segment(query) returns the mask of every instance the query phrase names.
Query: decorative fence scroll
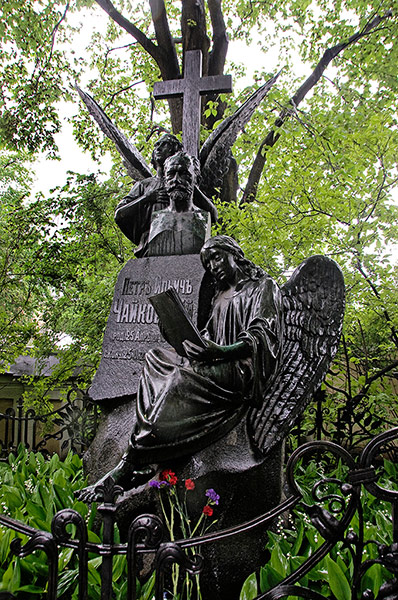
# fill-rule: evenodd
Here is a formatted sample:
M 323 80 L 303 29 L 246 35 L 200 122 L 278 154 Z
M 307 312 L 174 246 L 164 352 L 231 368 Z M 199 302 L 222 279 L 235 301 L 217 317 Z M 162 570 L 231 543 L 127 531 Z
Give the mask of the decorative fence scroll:
M 278 517 L 293 509 L 303 511 L 324 541 L 308 558 L 273 588 L 258 596 L 256 600 L 275 600 L 291 596 L 316 600 L 326 600 L 326 596 L 303 585 L 302 578 L 338 544 L 349 550 L 353 558 L 353 568 L 351 584 L 351 599 L 374 600 L 372 590 L 365 590 L 360 597 L 360 583 L 372 565 L 381 564 L 389 573 L 376 598 L 388 600 L 398 598 L 398 491 L 390 488 L 396 482 L 384 483 L 383 464 L 379 459 L 398 438 L 398 427 L 373 438 L 356 460 L 342 447 L 331 442 L 310 442 L 297 449 L 288 460 L 286 471 L 288 492 L 286 500 L 273 510 L 239 526 L 190 539 L 168 540 L 162 522 L 157 516 L 144 514 L 131 523 L 126 544 L 115 544 L 114 537 L 116 498 L 122 491 L 109 477 L 102 489 L 104 501 L 98 508 L 103 522 L 101 543 L 88 542 L 85 520 L 75 510 L 65 509 L 57 513 L 52 521 L 51 532 L 39 531 L 1 514 L 0 524 L 26 536 L 27 540 L 13 539 L 12 550 L 19 558 L 41 549 L 47 556 L 49 571 L 47 600 L 55 600 L 57 596 L 58 564 L 59 550 L 64 547 L 73 548 L 79 557 L 79 600 L 88 600 L 88 554 L 92 553 L 102 557 L 101 574 L 101 600 L 112 600 L 112 563 L 115 556 L 124 554 L 128 563 L 128 600 L 136 600 L 135 582 L 142 556 L 149 553 L 153 556 L 156 575 L 155 600 L 163 599 L 168 573 L 173 565 L 178 564 L 181 572 L 193 577 L 200 573 L 203 565 L 199 549 L 206 544 L 216 544 L 220 541 L 251 529 L 265 530 Z M 389 544 L 381 544 L 378 539 L 367 540 L 363 515 L 363 488 L 374 497 L 387 503 L 391 511 L 391 539 Z M 314 457 L 318 459 L 322 456 L 325 464 L 338 461 L 340 477 L 319 476 L 312 486 L 311 493 L 304 494 L 298 483 L 297 472 L 301 464 Z M 367 558 L 366 548 L 370 545 L 376 550 L 372 559 Z M 356 533 L 349 528 L 355 515 L 357 527 Z M 195 548 L 195 555 L 186 551 Z
M 66 402 L 61 408 L 40 416 L 32 408 L 25 410 L 22 398 L 18 402 L 16 408 L 8 408 L 4 413 L 0 413 L 0 423 L 3 433 L 2 439 L 0 439 L 1 457 L 5 457 L 11 452 L 15 452 L 20 444 L 35 452 L 39 451 L 45 453 L 50 452 L 49 443 L 56 447 L 58 452 L 62 453 L 68 450 L 81 454 L 86 450 L 96 431 L 99 413 L 97 406 L 92 403 L 88 394 L 74 385 L 67 393 Z

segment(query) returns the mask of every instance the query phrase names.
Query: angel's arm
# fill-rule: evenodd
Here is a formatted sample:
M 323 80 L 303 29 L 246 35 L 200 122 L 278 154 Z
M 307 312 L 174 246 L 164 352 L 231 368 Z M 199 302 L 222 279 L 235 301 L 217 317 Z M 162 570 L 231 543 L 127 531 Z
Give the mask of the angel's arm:
M 137 182 L 130 192 L 118 205 L 115 212 L 115 221 L 123 233 L 129 239 L 135 244 L 139 244 L 142 234 L 149 229 L 152 207 L 155 202 L 163 203 L 167 206 L 168 200 L 167 195 L 163 198 L 166 191 L 153 180 L 146 180 L 143 182 Z
M 194 192 L 194 203 L 197 207 L 210 213 L 212 223 L 216 223 L 218 218 L 218 214 L 217 209 L 211 200 L 195 185 Z

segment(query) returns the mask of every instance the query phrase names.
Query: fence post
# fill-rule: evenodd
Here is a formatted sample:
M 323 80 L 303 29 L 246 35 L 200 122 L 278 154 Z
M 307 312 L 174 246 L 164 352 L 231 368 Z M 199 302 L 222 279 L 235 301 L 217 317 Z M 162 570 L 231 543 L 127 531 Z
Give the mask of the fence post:
M 103 541 L 100 553 L 102 557 L 101 574 L 101 600 L 111 600 L 112 592 L 112 572 L 114 548 L 114 536 L 115 514 L 116 508 L 115 503 L 116 497 L 124 492 L 122 487 L 116 485 L 113 479 L 110 475 L 102 484 L 96 488 L 96 492 L 99 492 L 103 497 L 104 503 L 99 506 L 97 510 L 101 515 L 103 522 Z
M 151 515 L 143 514 L 138 517 L 131 523 L 128 536 L 127 559 L 128 575 L 127 596 L 127 600 L 136 600 L 136 580 L 137 544 L 141 541 L 145 548 L 156 550 L 164 538 L 164 528 L 161 519 L 155 515 Z

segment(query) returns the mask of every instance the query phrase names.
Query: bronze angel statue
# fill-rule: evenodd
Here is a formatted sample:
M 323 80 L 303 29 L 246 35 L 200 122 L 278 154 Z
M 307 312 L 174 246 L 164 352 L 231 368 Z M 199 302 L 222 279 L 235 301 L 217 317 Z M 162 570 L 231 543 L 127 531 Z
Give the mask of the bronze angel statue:
M 226 438 L 231 431 L 243 424 L 250 451 L 262 459 L 284 437 L 296 418 L 301 414 L 312 394 L 322 382 L 338 344 L 344 311 L 344 286 L 342 274 L 336 263 L 323 256 L 312 256 L 298 267 L 288 282 L 280 288 L 262 269 L 248 260 L 234 239 L 220 234 L 206 241 L 201 252 L 201 260 L 207 275 L 214 281 L 215 291 L 208 310 L 207 322 L 201 332 L 202 347 L 186 340 L 184 346 L 185 356 L 181 356 L 173 349 L 153 349 L 146 354 L 136 400 L 136 422 L 128 450 L 118 465 L 98 482 L 81 491 L 80 498 L 86 501 L 98 499 L 98 487 L 109 474 L 125 489 L 137 487 L 150 478 L 167 463 L 194 455 Z

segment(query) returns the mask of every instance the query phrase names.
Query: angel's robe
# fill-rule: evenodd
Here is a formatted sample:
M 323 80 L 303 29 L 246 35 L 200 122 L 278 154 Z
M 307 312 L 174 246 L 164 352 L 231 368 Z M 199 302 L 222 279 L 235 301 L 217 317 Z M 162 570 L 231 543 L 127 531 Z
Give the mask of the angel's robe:
M 147 353 L 137 396 L 137 425 L 131 439 L 132 460 L 137 464 L 160 462 L 192 453 L 223 437 L 242 419 L 249 407 L 261 404 L 264 393 L 277 371 L 283 340 L 283 319 L 282 296 L 279 288 L 270 277 L 264 276 L 256 280 L 248 279 L 241 281 L 231 295 L 217 294 L 203 336 L 221 345 L 229 345 L 241 340 L 250 345 L 251 353 L 248 358 L 229 361 L 218 361 L 211 364 L 187 359 L 180 356 L 173 350 L 156 349 Z
M 151 177 L 138 182 L 133 186 L 128 195 L 121 200 L 116 209 L 115 216 L 115 221 L 125 236 L 137 246 L 134 252 L 137 257 L 145 256 L 147 251 L 148 237 L 151 222 L 152 212 L 165 209 L 169 203 L 166 197 L 166 201 L 155 200 L 157 191 L 163 187 L 162 179 L 158 177 Z

